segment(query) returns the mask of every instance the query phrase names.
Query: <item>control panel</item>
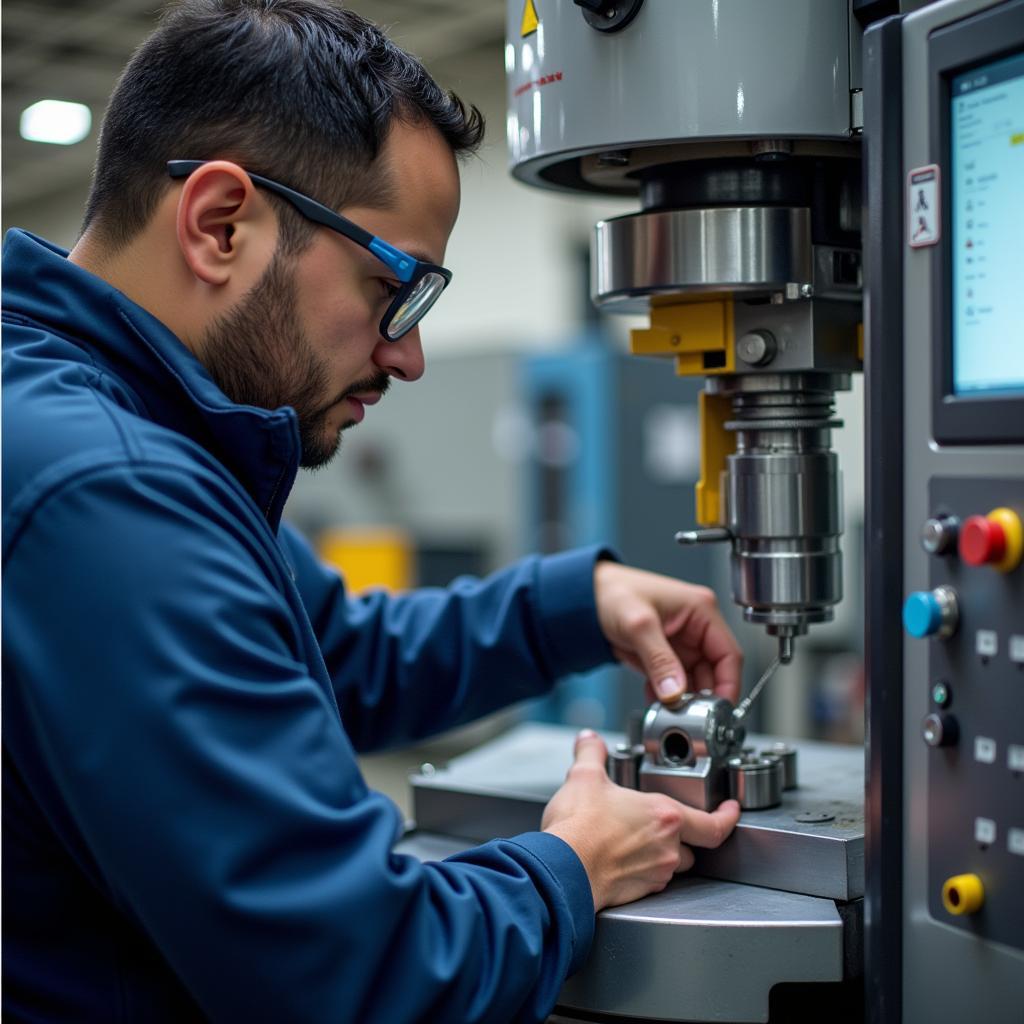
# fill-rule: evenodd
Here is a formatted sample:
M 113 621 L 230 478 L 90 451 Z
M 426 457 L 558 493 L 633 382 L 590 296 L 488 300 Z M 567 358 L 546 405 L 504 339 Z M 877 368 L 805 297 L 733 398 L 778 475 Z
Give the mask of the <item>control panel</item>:
M 871 25 L 864 37 L 865 162 L 869 212 L 865 251 L 866 368 L 868 437 L 866 613 L 869 756 L 866 844 L 865 945 L 867 1019 L 873 1024 L 1024 1023 L 1024 472 L 1024 290 L 1020 273 L 1024 204 L 1004 198 L 1024 190 L 1024 0 L 943 0 Z
M 930 515 L 921 526 L 921 545 L 928 554 L 928 577 L 921 589 L 906 596 L 903 624 L 908 635 L 928 645 L 927 677 L 914 682 L 927 692 L 928 712 L 920 724 L 920 742 L 927 746 L 928 903 L 933 919 L 1019 949 L 1024 948 L 1024 611 L 1024 483 L 1020 479 L 932 478 L 929 490 Z

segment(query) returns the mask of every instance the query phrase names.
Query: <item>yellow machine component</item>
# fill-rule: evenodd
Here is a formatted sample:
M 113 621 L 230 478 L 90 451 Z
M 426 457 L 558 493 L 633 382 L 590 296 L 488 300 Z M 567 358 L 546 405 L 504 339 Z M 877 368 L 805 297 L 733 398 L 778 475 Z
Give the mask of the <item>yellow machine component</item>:
M 971 873 L 951 877 L 944 883 L 942 891 L 942 898 L 945 909 L 952 915 L 962 915 L 975 913 L 980 909 L 984 901 L 984 889 L 982 881 L 976 874 Z
M 640 355 L 670 355 L 676 357 L 676 372 L 682 376 L 708 376 L 735 372 L 735 353 L 732 299 L 664 304 L 651 304 L 651 327 L 631 330 L 631 352 Z
M 651 327 L 631 331 L 631 351 L 639 355 L 667 355 L 675 357 L 677 374 L 684 376 L 709 376 L 735 372 L 734 320 L 732 299 L 651 305 Z M 735 450 L 735 438 L 723 427 L 731 414 L 732 407 L 730 399 L 701 392 L 699 408 L 701 437 L 701 478 L 695 489 L 697 523 L 702 526 L 724 525 L 721 486 L 722 475 L 726 468 L 726 457 Z
M 402 530 L 383 527 L 364 528 L 334 528 L 325 531 L 318 536 L 317 550 L 322 560 L 339 570 L 345 579 L 347 589 L 352 593 L 378 588 L 394 591 L 408 590 L 413 584 L 413 546 L 410 536 Z
M 724 424 L 732 414 L 732 403 L 728 397 L 710 394 L 703 390 L 699 396 L 699 411 L 701 442 L 701 454 L 700 458 L 701 476 L 695 488 L 696 510 L 696 522 L 702 526 L 725 525 L 721 488 L 721 483 L 726 467 L 726 458 L 735 450 L 735 436 L 726 430 Z

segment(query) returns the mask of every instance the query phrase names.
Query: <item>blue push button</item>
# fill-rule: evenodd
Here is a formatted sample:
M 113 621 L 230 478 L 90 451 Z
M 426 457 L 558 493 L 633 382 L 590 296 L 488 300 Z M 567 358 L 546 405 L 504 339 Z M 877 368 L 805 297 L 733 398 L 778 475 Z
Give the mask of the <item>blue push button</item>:
M 903 620 L 906 630 L 912 637 L 923 638 L 936 635 L 949 636 L 954 632 L 958 618 L 958 610 L 955 593 L 949 587 L 939 587 L 932 591 L 921 591 L 913 593 L 906 599 L 903 610 Z
M 919 591 L 911 594 L 905 601 L 903 612 L 903 620 L 907 632 L 914 637 L 922 638 L 933 635 L 938 631 L 942 623 L 942 608 L 933 593 L 925 591 Z

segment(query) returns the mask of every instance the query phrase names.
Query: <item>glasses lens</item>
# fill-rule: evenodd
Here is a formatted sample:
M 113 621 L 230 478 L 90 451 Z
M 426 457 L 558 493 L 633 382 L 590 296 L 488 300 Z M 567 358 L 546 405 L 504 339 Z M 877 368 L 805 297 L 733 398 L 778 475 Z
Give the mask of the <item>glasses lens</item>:
M 388 339 L 396 340 L 413 328 L 432 306 L 445 288 L 446 282 L 444 276 L 430 271 L 419 279 L 405 300 L 394 313 L 387 328 Z

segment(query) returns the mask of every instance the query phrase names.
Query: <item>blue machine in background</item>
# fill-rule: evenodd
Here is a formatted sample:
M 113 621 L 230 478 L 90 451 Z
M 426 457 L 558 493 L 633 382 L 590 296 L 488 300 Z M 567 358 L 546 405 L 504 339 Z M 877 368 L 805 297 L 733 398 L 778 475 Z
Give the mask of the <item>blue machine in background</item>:
M 610 349 L 597 335 L 587 335 L 574 347 L 559 354 L 528 357 L 523 364 L 523 400 L 534 428 L 535 443 L 527 466 L 524 550 L 550 552 L 577 545 L 603 543 L 613 548 L 628 564 L 713 586 L 723 576 L 724 560 L 707 547 L 681 548 L 674 543 L 674 532 L 694 524 L 693 494 L 699 471 L 698 380 L 677 377 L 670 362 L 656 358 L 643 358 Z M 564 681 L 551 696 L 532 705 L 528 716 L 537 720 L 598 728 L 621 729 L 629 712 L 645 705 L 640 677 L 625 669 L 612 667 Z

